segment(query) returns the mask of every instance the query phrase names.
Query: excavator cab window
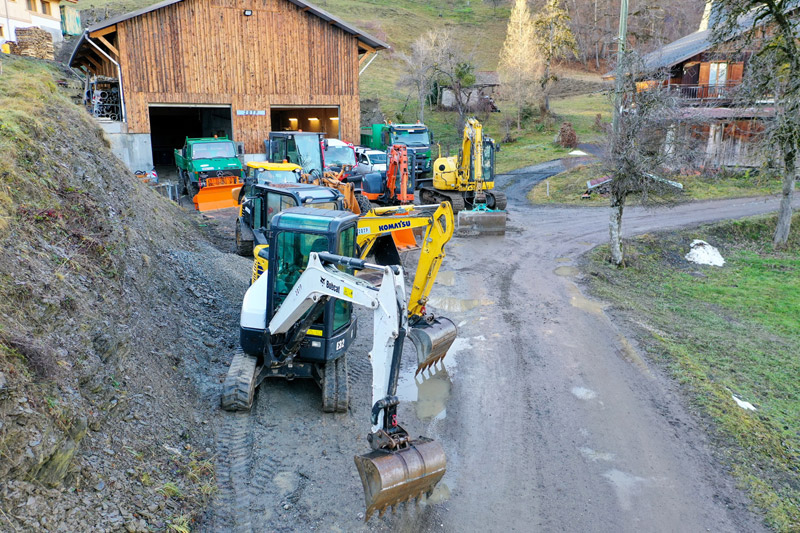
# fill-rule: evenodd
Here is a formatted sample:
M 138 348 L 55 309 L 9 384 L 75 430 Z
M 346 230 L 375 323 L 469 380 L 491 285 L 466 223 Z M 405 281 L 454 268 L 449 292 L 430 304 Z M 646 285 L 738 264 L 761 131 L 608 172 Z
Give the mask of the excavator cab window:
M 495 146 L 493 142 L 489 141 L 484 141 L 483 158 L 483 182 L 489 182 L 494 181 L 495 155 Z
M 329 250 L 328 237 L 319 234 L 284 231 L 277 236 L 277 270 L 275 291 L 276 295 L 276 309 L 293 287 L 308 264 L 310 252 L 324 252 Z

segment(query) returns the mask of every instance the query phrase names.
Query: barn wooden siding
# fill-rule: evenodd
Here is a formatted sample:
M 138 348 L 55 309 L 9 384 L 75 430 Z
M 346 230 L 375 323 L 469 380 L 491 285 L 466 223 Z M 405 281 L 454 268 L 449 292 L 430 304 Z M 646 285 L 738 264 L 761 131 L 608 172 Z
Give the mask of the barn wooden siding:
M 146 133 L 150 131 L 148 103 L 203 104 L 231 104 L 236 141 L 244 141 L 247 153 L 263 153 L 263 141 L 271 130 L 270 105 L 328 105 L 340 107 L 340 134 L 343 140 L 358 142 L 360 107 L 358 93 L 358 49 L 357 38 L 284 0 L 186 0 L 117 24 L 117 38 L 127 111 L 129 133 Z M 264 116 L 236 116 L 236 110 L 265 110 Z M 243 16 L 244 9 L 252 10 L 252 16 Z

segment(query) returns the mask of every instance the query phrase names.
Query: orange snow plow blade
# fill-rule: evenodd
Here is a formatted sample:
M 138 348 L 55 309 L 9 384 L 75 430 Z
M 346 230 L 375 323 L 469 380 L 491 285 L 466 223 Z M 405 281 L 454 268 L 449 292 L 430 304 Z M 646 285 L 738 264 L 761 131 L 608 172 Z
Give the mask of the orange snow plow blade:
M 439 442 L 421 437 L 415 441 L 410 441 L 409 446 L 398 451 L 376 450 L 364 455 L 353 457 L 363 484 L 366 505 L 365 522 L 376 510 L 382 516 L 386 509 L 422 496 L 431 494 L 434 488 L 444 475 L 446 470 L 446 456 Z
M 205 185 L 193 198 L 195 208 L 199 211 L 207 211 L 231 207 L 235 207 L 237 203 L 232 196 L 233 189 L 240 188 L 241 184 L 238 177 L 230 176 L 231 177 L 208 178 Z

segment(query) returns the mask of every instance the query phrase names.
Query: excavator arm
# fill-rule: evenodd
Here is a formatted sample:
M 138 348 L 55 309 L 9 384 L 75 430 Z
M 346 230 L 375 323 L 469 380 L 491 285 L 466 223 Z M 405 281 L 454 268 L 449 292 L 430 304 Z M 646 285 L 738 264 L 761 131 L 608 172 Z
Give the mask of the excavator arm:
M 312 308 L 328 298 L 335 298 L 373 309 L 373 345 L 369 355 L 373 369 L 371 427 L 368 438 L 372 451 L 364 455 L 353 457 L 364 487 L 367 521 L 374 510 L 382 514 L 386 508 L 430 493 L 444 475 L 446 468 L 446 457 L 440 443 L 421 437 L 415 440 L 398 424 L 397 413 L 398 399 L 396 395 L 404 338 L 413 335 L 413 331 L 409 332 L 406 310 L 406 297 L 402 268 L 398 266 L 382 266 L 370 264 L 362 260 L 325 253 L 312 252 L 307 266 L 270 322 L 268 328 L 270 334 L 287 333 Z M 382 271 L 383 276 L 380 288 L 339 270 L 334 265 Z
M 401 350 L 407 322 L 405 311 L 406 296 L 402 270 L 400 266 L 381 266 L 368 263 L 362 260 L 325 253 L 311 253 L 307 266 L 269 323 L 268 330 L 270 335 L 286 334 L 312 307 L 328 298 L 334 298 L 372 309 L 373 313 L 373 346 L 370 353 L 373 369 L 372 404 L 374 405 L 386 397 L 389 389 L 389 376 L 396 343 L 399 339 Z M 355 268 L 382 271 L 383 276 L 380 288 L 336 268 L 336 264 Z M 373 431 L 377 431 L 384 420 L 381 415 L 373 424 Z

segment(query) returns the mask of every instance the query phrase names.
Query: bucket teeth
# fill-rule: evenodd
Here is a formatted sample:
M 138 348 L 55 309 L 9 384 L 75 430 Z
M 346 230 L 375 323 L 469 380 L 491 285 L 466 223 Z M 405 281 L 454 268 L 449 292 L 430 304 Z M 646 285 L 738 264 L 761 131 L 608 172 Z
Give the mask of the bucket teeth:
M 428 369 L 444 358 L 457 335 L 457 329 L 455 325 L 450 319 L 443 317 L 437 317 L 410 328 L 409 335 L 417 351 L 418 365 L 415 375 Z

